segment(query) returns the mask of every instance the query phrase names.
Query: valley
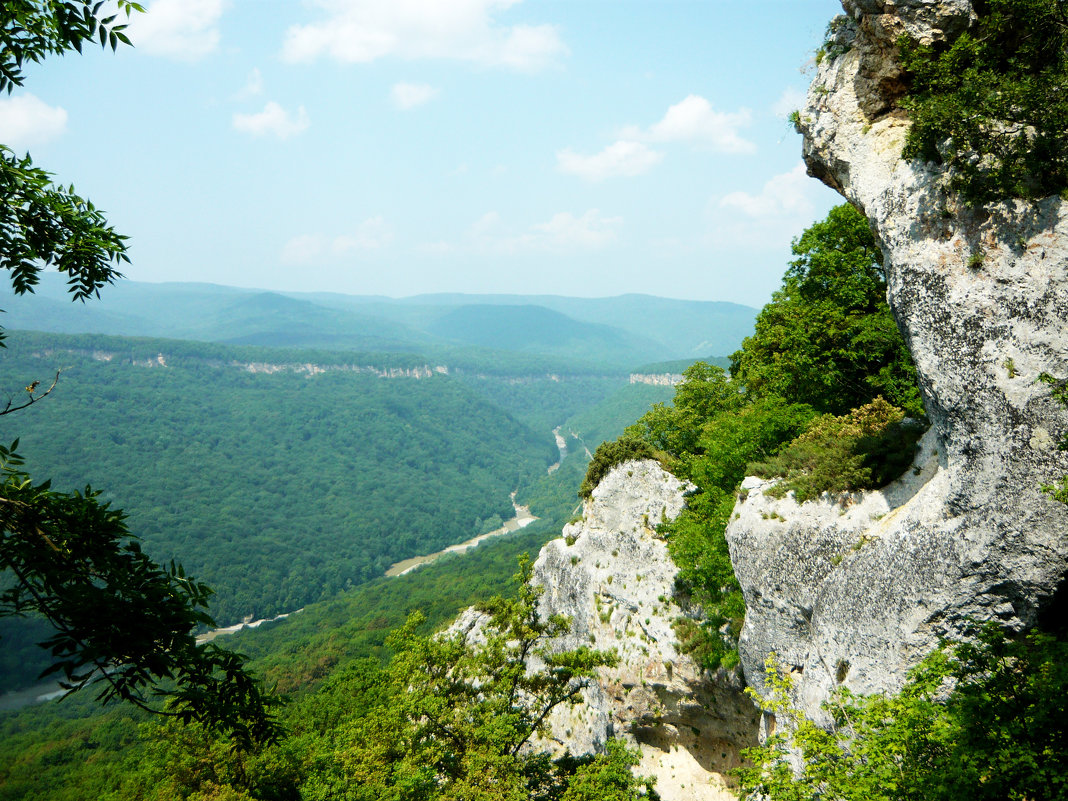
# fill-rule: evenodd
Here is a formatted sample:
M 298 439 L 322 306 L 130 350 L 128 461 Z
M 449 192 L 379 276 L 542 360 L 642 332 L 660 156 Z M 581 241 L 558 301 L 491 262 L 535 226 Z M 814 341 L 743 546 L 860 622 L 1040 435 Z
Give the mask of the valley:
M 804 3 L 629 3 L 608 15 L 599 4 L 346 0 L 271 5 L 210 0 L 0 3 L 0 598 L 0 801 L 843 801 L 1062 799 L 1068 786 L 1068 272 L 1068 0 L 814 0 Z
M 156 338 L 12 331 L 0 368 L 0 388 L 15 398 L 18 388 L 59 371 L 55 391 L 31 408 L 0 420 L 0 439 L 16 439 L 33 475 L 49 476 L 56 488 L 101 487 L 105 498 L 125 511 L 130 527 L 152 557 L 164 563 L 174 559 L 214 590 L 210 611 L 218 626 L 231 626 L 244 619 L 265 619 L 324 600 L 383 575 L 392 575 L 542 520 L 557 525 L 573 510 L 575 479 L 599 441 L 613 436 L 651 404 L 671 398 L 670 384 L 631 383 L 631 367 L 598 366 L 549 354 L 459 349 L 444 363 L 416 353 L 357 353 L 327 349 L 275 348 Z M 34 620 L 0 622 L 6 647 L 0 661 L 3 690 L 29 686 L 47 661 L 34 644 L 43 630 Z M 286 319 L 273 322 L 283 332 Z

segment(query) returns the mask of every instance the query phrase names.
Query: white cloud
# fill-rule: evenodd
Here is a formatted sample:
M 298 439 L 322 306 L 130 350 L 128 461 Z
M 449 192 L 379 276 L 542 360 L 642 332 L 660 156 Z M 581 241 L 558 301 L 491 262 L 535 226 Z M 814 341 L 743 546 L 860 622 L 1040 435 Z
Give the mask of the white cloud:
M 242 100 L 257 96 L 263 94 L 264 85 L 262 75 L 258 68 L 254 68 L 249 74 L 245 84 L 235 95 L 235 99 Z
M 835 203 L 840 201 L 840 197 L 818 181 L 807 177 L 803 163 L 798 163 L 792 170 L 769 178 L 757 193 L 737 191 L 724 196 L 711 198 L 705 209 L 705 245 L 716 249 L 738 248 L 747 252 L 782 253 L 787 252 L 791 241 Z
M 68 116 L 64 108 L 49 106 L 30 92 L 18 95 L 0 97 L 0 142 L 14 149 L 21 149 L 53 140 L 64 132 Z
M 548 222 L 533 226 L 534 238 L 544 247 L 569 249 L 573 248 L 592 249 L 599 249 L 611 243 L 616 239 L 623 222 L 621 217 L 603 217 L 598 209 L 590 209 L 578 218 L 568 212 L 557 213 Z
M 648 171 L 663 159 L 662 153 L 649 147 L 646 142 L 660 143 L 687 142 L 724 153 L 743 154 L 756 152 L 756 145 L 740 136 L 739 129 L 750 124 L 751 114 L 748 109 L 740 109 L 736 112 L 726 113 L 714 110 L 708 100 L 697 95 L 690 95 L 678 103 L 670 106 L 661 120 L 647 128 L 631 125 L 624 127 L 618 140 L 600 152 L 592 155 L 584 155 L 567 148 L 556 153 L 558 170 L 595 181 L 614 176 L 636 176 Z
M 284 264 L 299 265 L 304 265 L 313 263 L 321 257 L 325 250 L 324 238 L 318 234 L 307 234 L 294 237 L 285 243 L 279 258 Z
M 708 100 L 698 95 L 689 95 L 678 103 L 670 106 L 662 119 L 645 130 L 631 126 L 624 129 L 623 135 L 628 138 L 655 142 L 688 142 L 706 145 L 717 152 L 740 154 L 756 152 L 755 145 L 741 136 L 739 129 L 748 126 L 751 121 L 751 112 L 744 108 L 731 113 L 715 111 Z
M 785 119 L 793 112 L 798 110 L 805 105 L 806 97 L 805 92 L 795 87 L 787 87 L 772 108 L 774 114 Z
M 393 85 L 391 92 L 391 99 L 395 106 L 402 110 L 408 110 L 425 103 L 435 97 L 438 93 L 437 89 L 427 84 L 417 84 L 401 82 Z
M 366 63 L 389 55 L 407 59 L 434 58 L 457 59 L 489 66 L 501 66 L 524 71 L 535 71 L 553 63 L 568 52 L 553 25 L 501 25 L 493 15 L 516 4 L 522 0 L 365 0 L 311 0 L 323 13 L 323 19 L 309 24 L 292 26 L 286 33 L 282 56 L 288 62 L 307 62 L 323 56 L 347 63 Z
M 126 33 L 136 48 L 147 53 L 188 61 L 197 61 L 218 49 L 220 35 L 217 25 L 226 5 L 225 0 L 156 0 L 146 7 L 145 13 L 132 13 Z
M 521 251 L 595 250 L 604 248 L 616 240 L 623 223 L 622 217 L 604 217 L 598 209 L 590 209 L 580 216 L 565 211 L 555 214 L 548 221 L 532 225 L 522 233 L 509 232 L 503 224 L 499 214 L 493 210 L 485 214 L 470 227 L 469 234 L 470 243 L 478 250 L 500 253 L 515 253 Z
M 663 155 L 640 142 L 621 140 L 607 147 L 599 153 L 591 155 L 583 155 L 568 149 L 557 152 L 557 166 L 562 172 L 577 175 L 588 180 L 596 181 L 615 176 L 635 176 L 646 172 L 662 160 Z
M 353 250 L 374 250 L 387 246 L 393 239 L 393 229 L 380 214 L 361 222 L 353 233 L 338 236 L 334 238 L 331 244 L 331 251 L 335 254 L 339 254 Z
M 476 239 L 483 239 L 492 235 L 495 229 L 499 227 L 501 221 L 499 213 L 495 211 L 491 211 L 486 213 L 481 217 L 471 226 L 470 233 Z
M 269 101 L 261 112 L 250 114 L 234 113 L 232 119 L 233 129 L 258 136 L 272 134 L 282 139 L 286 139 L 302 132 L 308 128 L 310 123 L 304 105 L 299 106 L 295 115 L 285 111 L 277 102 Z
M 814 206 L 807 191 L 813 182 L 807 175 L 804 164 L 800 163 L 790 171 L 773 177 L 765 183 L 759 196 L 740 191 L 731 193 L 719 200 L 719 207 L 737 209 L 747 216 L 753 218 L 765 218 L 791 216 L 811 217 L 814 212 Z
M 359 224 L 353 232 L 329 237 L 319 233 L 298 235 L 286 242 L 280 255 L 280 259 L 283 263 L 293 265 L 311 265 L 330 257 L 338 257 L 353 251 L 365 251 L 381 249 L 393 241 L 393 229 L 381 215 L 365 220 Z

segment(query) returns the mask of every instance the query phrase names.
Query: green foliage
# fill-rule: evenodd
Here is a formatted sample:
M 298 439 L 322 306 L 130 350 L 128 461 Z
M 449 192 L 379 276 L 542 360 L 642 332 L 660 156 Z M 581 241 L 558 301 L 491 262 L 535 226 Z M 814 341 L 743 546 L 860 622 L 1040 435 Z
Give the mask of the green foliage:
M 972 26 L 951 42 L 924 44 L 903 37 L 899 43 L 902 64 L 909 74 L 910 88 L 903 104 L 912 120 L 902 157 L 942 163 L 950 168 L 951 185 L 970 201 L 981 203 L 1015 197 L 1033 199 L 1061 193 L 1068 185 L 1068 5 L 1064 0 L 987 0 L 976 4 L 976 17 Z
M 418 633 L 421 617 L 414 616 L 389 638 L 395 655 L 383 669 L 365 663 L 324 689 L 345 704 L 339 711 L 315 716 L 305 737 L 313 770 L 301 787 L 303 799 L 512 799 L 545 798 L 584 798 L 599 790 L 609 798 L 633 798 L 645 781 L 623 775 L 619 769 L 631 756 L 617 747 L 574 777 L 574 785 L 568 789 L 575 760 L 550 761 L 545 755 L 526 747 L 554 708 L 573 702 L 597 666 L 613 664 L 615 656 L 583 648 L 561 652 L 548 648 L 550 640 L 568 631 L 568 621 L 559 617 L 541 619 L 536 612 L 540 590 L 530 587 L 530 560 L 522 563 L 515 597 L 498 598 L 484 605 L 484 637 L 469 640 L 459 633 L 425 636 Z M 537 657 L 541 668 L 529 669 L 531 657 Z
M 733 396 L 725 400 L 723 410 L 709 416 L 697 436 L 697 453 L 680 455 L 674 465 L 679 476 L 694 481 L 700 491 L 688 499 L 687 506 L 675 520 L 661 527 L 673 560 L 680 567 L 675 590 L 701 608 L 703 618 L 699 623 L 684 617 L 676 627 L 683 648 L 708 670 L 737 663 L 736 641 L 741 630 L 745 609 L 740 587 L 735 577 L 725 536 L 725 530 L 735 503 L 735 492 L 750 462 L 767 457 L 802 431 L 814 414 L 810 407 L 798 404 L 786 405 L 775 399 L 755 402 L 741 408 L 731 408 L 736 402 Z
M 32 800 L 73 801 L 95 798 L 141 801 L 146 798 L 173 799 L 249 775 L 249 781 L 237 788 L 258 798 L 264 787 L 286 782 L 291 758 L 304 766 L 297 773 L 310 781 L 316 770 L 306 741 L 312 730 L 330 738 L 341 721 L 367 712 L 353 675 L 376 676 L 389 654 L 384 641 L 392 629 L 402 626 L 410 609 L 423 609 L 427 619 L 420 633 L 429 634 L 467 607 L 516 588 L 510 581 L 519 553 L 534 552 L 559 532 L 560 521 L 538 521 L 515 535 L 487 542 L 460 557 L 443 560 L 394 580 L 382 578 L 326 602 L 315 604 L 285 621 L 247 630 L 225 641 L 250 656 L 250 664 L 267 683 L 295 699 L 278 712 L 288 733 L 278 746 L 251 753 L 232 754 L 227 739 L 214 738 L 195 724 L 187 737 L 170 724 L 138 727 L 150 717 L 127 705 L 100 707 L 83 694 L 9 713 L 0 713 L 0 801 Z M 384 689 L 375 678 L 365 678 L 368 685 Z M 272 801 L 293 796 L 265 794 Z M 575 481 L 567 493 L 573 504 Z
M 840 414 L 880 396 L 914 416 L 923 416 L 913 363 L 887 305 L 881 252 L 877 248 L 865 218 L 848 203 L 832 209 L 825 221 L 811 225 L 791 247 L 796 258 L 785 275 L 783 285 L 758 315 L 755 334 L 745 340 L 741 350 L 732 355 L 732 376 L 758 397 L 773 395 L 813 406 L 819 411 Z
M 964 798 L 986 801 L 1010 799 L 1065 799 L 1068 789 L 1068 642 L 1037 631 L 1013 640 L 991 625 L 973 633 L 974 641 L 936 652 L 914 669 L 900 695 L 858 697 L 840 688 L 825 707 L 834 721 L 828 731 L 817 726 L 789 706 L 790 679 L 769 662 L 769 697 L 761 703 L 779 720 L 778 732 L 762 747 L 748 750 L 753 767 L 739 771 L 743 792 L 758 792 L 769 801 L 795 801 L 818 798 L 828 801 L 955 801 Z M 790 746 L 799 750 L 801 759 L 798 773 L 786 759 Z M 938 701 L 949 680 L 954 689 L 945 704 Z
M 466 371 L 458 373 L 459 380 L 533 430 L 540 432 L 548 432 L 572 416 L 585 413 L 591 408 L 607 400 L 622 389 L 627 389 L 625 375 L 573 375 L 540 374 L 515 380 L 483 372 L 484 368 L 474 366 L 471 374 Z
M 82 487 L 94 476 L 106 474 L 117 489 L 108 496 L 127 512 L 129 529 L 142 538 L 144 550 L 158 562 L 180 557 L 188 570 L 213 587 L 212 612 L 223 623 L 291 611 L 382 575 L 392 562 L 438 550 L 476 535 L 478 520 L 513 517 L 508 495 L 518 485 L 544 473 L 557 454 L 549 431 L 532 432 L 452 377 L 384 379 L 343 369 L 310 376 L 291 372 L 251 373 L 230 363 L 270 363 L 277 354 L 268 350 L 107 337 L 82 338 L 23 333 L 13 339 L 0 366 L 0 385 L 44 373 L 57 364 L 65 366 L 58 391 L 26 413 L 1 418 L 0 436 L 20 436 L 30 474 L 52 475 L 54 488 Z M 576 481 L 566 492 L 571 511 Z M 92 357 L 97 351 L 111 355 L 107 362 Z M 70 425 L 72 420 L 90 420 L 93 426 Z
M 766 457 L 802 431 L 814 413 L 804 404 L 787 404 L 778 399 L 757 400 L 741 391 L 722 369 L 698 362 L 688 369 L 671 406 L 657 404 L 625 434 L 671 454 L 671 467 L 678 477 L 693 481 L 700 491 L 689 497 L 687 506 L 675 520 L 660 527 L 674 562 L 681 568 L 675 583 L 677 591 L 702 609 L 702 621 L 682 618 L 676 628 L 684 649 L 708 669 L 737 663 L 735 647 L 744 614 L 744 603 L 731 563 L 724 532 L 734 505 L 736 489 L 749 462 Z
M 621 740 L 609 740 L 606 753 L 598 755 L 592 762 L 579 768 L 569 784 L 560 801 L 656 801 L 659 797 L 653 788 L 655 779 L 642 778 L 636 780 L 631 771 L 639 762 L 639 752 L 627 748 Z
M 92 684 L 101 688 L 96 700 L 121 699 L 186 722 L 199 721 L 214 730 L 230 732 L 241 746 L 276 740 L 280 731 L 270 709 L 274 704 L 244 667 L 244 657 L 211 645 L 197 646 L 192 633 L 196 626 L 213 623 L 206 610 L 210 589 L 186 576 L 180 564 L 164 569 L 152 562 L 130 536 L 121 511 L 113 510 L 87 486 L 84 492 L 63 493 L 52 490 L 49 483 L 35 484 L 21 468 L 22 460 L 15 451 L 0 446 L 0 528 L 0 563 L 15 579 L 0 596 L 0 616 L 34 613 L 42 616 L 55 631 L 41 645 L 50 651 L 51 665 L 42 675 L 63 672 L 62 686 L 70 691 Z
M 802 134 L 802 121 L 800 111 L 796 109 L 789 113 L 788 118 L 787 118 L 793 131 L 798 134 Z
M 1048 373 L 1044 372 L 1039 375 L 1038 381 L 1050 386 L 1053 399 L 1063 407 L 1068 408 L 1068 379 L 1059 379 Z M 1057 501 L 1068 505 L 1068 476 L 1063 476 L 1058 480 L 1052 483 L 1042 485 L 1041 490 Z M 1060 450 L 1068 450 L 1068 434 L 1064 434 L 1058 446 Z
M 599 445 L 588 466 L 587 473 L 579 491 L 580 498 L 589 498 L 597 485 L 611 469 L 617 465 L 630 460 L 651 459 L 656 458 L 656 451 L 645 441 L 625 435 L 612 442 L 604 442 Z
M 700 451 L 697 440 L 704 423 L 715 413 L 741 408 L 745 402 L 741 388 L 728 377 L 724 369 L 697 361 L 683 372 L 684 380 L 676 386 L 674 402 L 669 406 L 659 402 L 633 426 L 626 429 L 626 436 L 644 439 L 658 449 L 677 455 Z
M 844 15 L 838 15 L 829 22 L 825 30 L 823 42 L 816 52 L 815 61 L 818 66 L 825 60 L 833 61 L 849 52 L 852 46 L 852 41 L 856 31 L 856 23 L 851 16 Z
M 757 475 L 766 477 L 783 476 L 784 480 L 768 491 L 774 497 L 781 497 L 793 490 L 798 503 L 818 497 L 824 492 L 835 493 L 882 487 L 897 477 L 912 463 L 922 426 L 903 422 L 905 412 L 892 406 L 881 397 L 842 416 L 824 415 L 817 419 L 796 439 L 772 458 L 751 465 L 750 470 Z
M 673 387 L 638 383 L 624 385 L 601 401 L 586 408 L 569 417 L 561 428 L 561 434 L 575 438 L 579 449 L 589 448 L 595 450 L 603 442 L 614 440 L 624 433 L 625 429 L 654 405 L 670 400 L 674 393 Z M 573 448 L 576 443 L 571 443 L 568 447 Z
M 7 0 L 0 11 L 0 92 L 11 92 L 14 87 L 23 85 L 23 66 L 29 62 L 38 63 L 49 55 L 61 55 L 72 50 L 80 53 L 83 43 L 94 43 L 97 38 L 102 47 L 110 46 L 114 51 L 120 42 L 129 45 L 130 41 L 124 32 L 127 25 L 114 23 L 118 15 L 101 18 L 97 16 L 100 4 L 87 0 Z M 140 4 L 126 0 L 117 0 L 116 9 L 128 17 L 134 11 L 144 11 Z

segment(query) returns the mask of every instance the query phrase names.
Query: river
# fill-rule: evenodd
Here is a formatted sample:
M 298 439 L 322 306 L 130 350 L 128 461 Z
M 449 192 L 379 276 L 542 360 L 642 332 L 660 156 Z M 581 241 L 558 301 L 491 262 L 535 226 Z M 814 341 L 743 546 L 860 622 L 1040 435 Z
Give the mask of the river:
M 539 519 L 532 515 L 529 508 L 515 503 L 516 492 L 511 495 L 515 516 L 498 529 L 475 537 L 462 543 L 450 546 L 436 553 L 411 558 L 393 564 L 386 572 L 385 576 L 392 577 L 403 575 L 435 560 L 448 553 L 462 553 L 490 538 L 516 532 Z M 58 698 L 66 692 L 57 682 L 48 682 L 0 695 L 0 711 L 11 711 Z M 273 617 L 256 620 L 247 619 L 240 623 L 218 628 L 196 636 L 196 643 L 201 644 L 250 628 L 256 628 L 265 623 L 282 620 L 303 610 L 303 608 Z M 562 456 L 566 455 L 566 445 L 559 445 L 563 438 L 555 431 Z
M 427 555 L 410 558 L 393 564 L 385 573 L 388 578 L 403 575 L 417 568 L 434 561 L 446 554 L 453 553 L 462 553 L 476 546 L 486 539 L 511 533 L 526 527 L 539 518 L 531 515 L 529 508 L 517 504 L 515 500 L 516 493 L 512 492 L 511 498 L 515 512 L 515 517 L 496 530 L 477 536 L 462 543 L 450 546 L 440 551 Z
M 548 473 L 551 474 L 559 468 L 566 457 L 568 452 L 566 438 L 560 434 L 562 426 L 558 426 L 557 428 L 553 429 L 552 433 L 555 439 L 559 454 L 559 461 L 548 467 Z
M 59 698 L 67 692 L 55 680 L 19 690 L 11 691 L 0 695 L 0 711 L 14 711 L 25 707 Z M 245 629 L 256 628 L 263 624 L 278 621 L 303 611 L 303 608 L 270 618 L 251 620 L 251 617 L 240 623 L 211 630 L 196 636 L 196 644 L 204 644 L 222 636 L 233 634 Z

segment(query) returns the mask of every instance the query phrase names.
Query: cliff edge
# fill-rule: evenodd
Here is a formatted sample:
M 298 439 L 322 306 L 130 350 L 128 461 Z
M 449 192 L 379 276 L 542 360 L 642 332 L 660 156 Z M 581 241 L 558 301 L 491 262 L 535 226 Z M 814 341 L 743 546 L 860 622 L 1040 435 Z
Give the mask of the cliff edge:
M 1038 375 L 1068 376 L 1068 205 L 1060 197 L 977 206 L 964 205 L 950 190 L 942 167 L 900 160 L 909 121 L 898 105 L 906 85 L 895 58 L 901 33 L 926 42 L 951 39 L 966 27 L 975 13 L 968 0 L 843 0 L 844 11 L 798 117 L 809 172 L 840 192 L 868 217 L 885 258 L 889 305 L 913 355 L 931 428 L 913 470 L 886 490 L 798 504 L 790 497 L 776 502 L 763 495 L 764 484 L 751 478 L 726 534 L 748 609 L 740 646 L 746 681 L 763 692 L 765 659 L 772 651 L 795 675 L 796 700 L 813 719 L 832 688 L 840 683 L 857 692 L 899 689 L 907 671 L 944 638 L 958 636 L 970 620 L 996 620 L 1013 629 L 1028 627 L 1066 600 L 1063 588 L 1068 565 L 1068 510 L 1039 489 L 1068 473 L 1068 454 L 1057 447 L 1068 429 L 1068 416 Z
M 597 679 L 584 690 L 580 704 L 555 711 L 545 745 L 559 753 L 568 749 L 574 756 L 601 752 L 608 737 L 621 737 L 641 751 L 641 762 L 634 772 L 657 777 L 657 791 L 665 801 L 720 801 L 733 798 L 724 775 L 740 761 L 739 749 L 756 744 L 758 713 L 743 692 L 738 672 L 704 673 L 677 645 L 672 623 L 680 616 L 697 612 L 680 608 L 673 597 L 677 570 L 655 528 L 661 521 L 673 519 L 683 507 L 687 486 L 650 459 L 618 464 L 603 478 L 583 507 L 583 518 L 566 526 L 561 537 L 543 547 L 534 566 L 533 583 L 543 587 L 542 614 L 564 614 L 572 620 L 570 633 L 554 643 L 554 648 L 569 649 L 585 645 L 618 653 L 618 666 L 600 669 Z

